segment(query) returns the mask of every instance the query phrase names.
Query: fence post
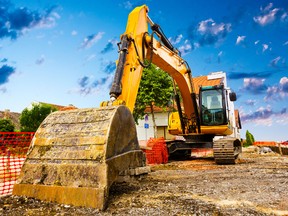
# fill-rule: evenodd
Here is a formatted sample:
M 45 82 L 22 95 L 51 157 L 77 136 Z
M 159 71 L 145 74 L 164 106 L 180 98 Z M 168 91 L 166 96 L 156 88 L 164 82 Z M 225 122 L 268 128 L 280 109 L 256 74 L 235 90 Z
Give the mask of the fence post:
M 279 152 L 282 157 L 283 153 L 282 155 L 282 149 L 281 144 L 282 143 L 278 142 Z

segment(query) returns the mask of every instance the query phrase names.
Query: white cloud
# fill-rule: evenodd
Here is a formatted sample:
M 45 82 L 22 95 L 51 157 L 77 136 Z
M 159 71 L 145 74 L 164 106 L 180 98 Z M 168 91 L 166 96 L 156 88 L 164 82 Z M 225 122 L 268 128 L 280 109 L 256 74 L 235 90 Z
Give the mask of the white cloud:
M 217 24 L 214 20 L 210 18 L 211 19 L 204 20 L 206 21 L 201 21 L 199 24 L 198 29 L 197 29 L 199 33 L 203 34 L 207 34 L 208 33 L 213 35 L 217 35 L 226 31 L 231 31 L 231 25 L 229 22 L 228 24 L 222 23 Z
M 72 36 L 74 36 L 78 34 L 79 33 L 75 30 L 74 29 L 71 33 Z
M 193 44 L 193 45 L 195 49 L 200 48 L 201 45 L 197 42 L 196 42 L 194 43 Z
M 96 56 L 95 54 L 90 54 L 92 55 L 87 56 L 85 60 L 87 62 L 88 62 L 94 59 Z
M 42 28 L 50 28 L 55 26 L 56 24 L 56 20 L 61 18 L 59 14 L 55 12 L 53 12 L 48 16 L 47 16 L 39 21 L 39 22 L 35 24 L 35 27 Z
M 281 21 L 285 21 L 288 16 L 288 15 L 285 11 L 281 16 Z
M 265 98 L 263 99 L 266 101 L 274 100 L 275 101 L 282 100 L 288 97 L 288 78 L 286 77 L 282 77 L 279 82 L 279 84 L 274 86 L 268 87 L 267 92 L 267 94 Z
M 277 20 L 279 20 L 283 22 L 286 21 L 287 16 L 287 12 L 282 8 L 273 8 L 273 4 L 271 3 L 270 3 L 264 8 L 260 7 L 260 15 L 258 16 L 253 17 L 253 20 L 258 24 L 262 26 L 265 26 L 274 22 Z
M 266 92 L 267 88 L 267 86 L 265 84 L 265 79 L 253 78 L 244 78 L 243 83 L 244 81 L 242 90 L 247 91 L 253 94 L 261 94 Z
M 89 77 L 85 76 L 79 79 L 78 82 L 78 87 L 68 90 L 67 93 L 72 94 L 78 94 L 83 96 L 92 95 L 97 95 L 98 97 L 103 96 L 109 92 L 110 88 L 110 86 L 114 78 L 114 74 L 111 74 L 107 76 L 107 77 L 95 79 L 94 77 Z
M 89 48 L 103 37 L 104 33 L 105 32 L 98 32 L 97 34 L 93 34 L 88 36 L 85 38 L 84 39 L 80 47 L 83 48 Z
M 288 112 L 287 108 L 283 108 L 276 116 L 276 122 L 282 125 L 288 125 L 288 120 L 287 122 L 288 117 L 288 113 L 287 110 Z
M 288 125 L 288 120 L 287 122 L 288 116 L 288 112 L 287 108 L 282 108 L 282 110 L 274 111 L 269 104 L 265 107 L 260 107 L 257 109 L 252 111 L 246 112 L 243 109 L 243 107 L 240 107 L 240 112 L 241 120 L 243 124 L 248 123 L 250 123 L 256 126 L 258 125 L 260 126 L 264 126 L 269 127 L 274 125 L 280 127 L 283 125 Z
M 244 43 L 244 41 L 246 37 L 247 36 L 238 36 L 236 41 L 236 45 L 238 45 L 242 43 L 243 41 Z
M 247 87 L 252 85 L 258 87 L 263 85 L 265 81 L 265 79 L 248 78 L 247 78 L 244 78 L 244 87 Z
M 273 3 L 270 3 L 263 9 L 261 6 L 260 10 L 264 11 L 268 11 L 273 7 Z
M 180 46 L 178 49 L 182 55 L 184 55 L 188 53 L 192 50 L 192 47 L 189 41 L 187 40 L 185 40 L 184 45 Z
M 262 15 L 253 18 L 255 22 L 263 26 L 268 25 L 266 24 L 272 23 L 275 19 L 275 17 L 277 13 L 280 10 L 278 9 L 274 9 L 272 10 L 267 14 L 260 16 Z
M 219 65 L 221 62 L 221 58 L 223 54 L 223 51 L 220 51 L 217 55 L 217 59 Z
M 288 96 L 288 79 L 287 77 L 283 77 L 281 78 L 279 84 L 280 82 L 280 92 L 281 90 L 280 94 L 282 98 L 283 96 L 283 98 L 287 96 Z
M 133 5 L 130 1 L 126 1 L 122 3 L 122 5 L 124 8 L 129 10 L 132 9 Z
M 265 52 L 269 47 L 269 45 L 267 44 L 262 44 L 263 50 L 262 48 L 262 52 Z
M 271 67 L 272 66 L 273 67 L 277 67 L 278 62 L 281 60 L 281 57 L 279 56 L 275 58 L 270 62 Z
M 183 36 L 184 35 L 180 34 L 175 37 L 174 38 L 170 37 L 169 40 L 170 41 L 172 45 L 176 45 L 176 44 L 180 43 L 180 42 L 183 37 Z
M 223 51 L 220 51 L 217 56 L 220 57 L 223 55 Z
M 269 105 L 266 107 L 260 107 L 255 111 L 251 111 L 248 113 L 242 112 L 241 115 L 241 119 L 244 123 L 247 122 L 252 122 L 257 125 L 260 125 L 271 126 L 273 122 L 273 118 L 272 118 L 274 114 L 270 106 Z
M 246 105 L 253 106 L 256 104 L 256 100 L 248 99 L 245 103 Z

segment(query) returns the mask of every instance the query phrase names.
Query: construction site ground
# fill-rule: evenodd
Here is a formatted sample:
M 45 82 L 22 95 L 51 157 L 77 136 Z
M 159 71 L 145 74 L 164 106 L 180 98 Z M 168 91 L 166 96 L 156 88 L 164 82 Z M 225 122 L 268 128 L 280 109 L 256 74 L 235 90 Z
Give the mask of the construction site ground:
M 22 216 L 27 215 L 122 215 L 232 215 L 288 215 L 288 157 L 273 153 L 260 154 L 253 148 L 245 148 L 242 154 L 236 165 L 216 165 L 212 159 L 191 159 L 183 161 L 171 161 L 167 164 L 155 165 L 151 166 L 152 172 L 145 177 L 138 180 L 127 182 L 117 183 L 111 188 L 110 193 L 108 206 L 105 211 L 100 211 L 92 208 L 76 207 L 68 205 L 45 202 L 36 199 L 16 196 L 8 196 L 0 198 L 0 215 Z

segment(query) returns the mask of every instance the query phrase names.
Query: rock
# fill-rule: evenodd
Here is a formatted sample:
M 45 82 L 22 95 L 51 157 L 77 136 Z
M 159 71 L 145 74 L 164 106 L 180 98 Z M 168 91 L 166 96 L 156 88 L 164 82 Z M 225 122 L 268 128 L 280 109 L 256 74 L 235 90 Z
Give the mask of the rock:
M 273 152 L 269 147 L 261 147 L 259 151 L 259 154 L 274 153 Z

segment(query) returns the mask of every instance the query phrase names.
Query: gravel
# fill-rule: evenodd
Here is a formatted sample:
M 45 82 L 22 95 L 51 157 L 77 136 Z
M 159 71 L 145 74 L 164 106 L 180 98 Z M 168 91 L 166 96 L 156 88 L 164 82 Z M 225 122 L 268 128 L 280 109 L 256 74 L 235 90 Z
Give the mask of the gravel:
M 167 164 L 151 166 L 152 172 L 144 178 L 136 181 L 117 183 L 111 186 L 108 206 L 105 211 L 100 211 L 95 209 L 41 201 L 33 198 L 14 196 L 13 195 L 0 198 L 0 215 L 14 216 L 33 215 L 125 215 L 209 215 L 215 216 L 220 215 L 288 215 L 288 193 L 287 189 L 288 181 L 288 157 L 279 155 L 274 153 L 259 154 L 253 149 L 246 149 L 242 156 L 238 161 L 236 165 L 216 165 L 212 159 L 191 159 L 183 161 L 171 161 Z

